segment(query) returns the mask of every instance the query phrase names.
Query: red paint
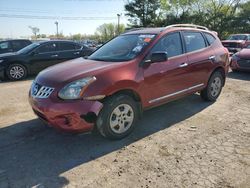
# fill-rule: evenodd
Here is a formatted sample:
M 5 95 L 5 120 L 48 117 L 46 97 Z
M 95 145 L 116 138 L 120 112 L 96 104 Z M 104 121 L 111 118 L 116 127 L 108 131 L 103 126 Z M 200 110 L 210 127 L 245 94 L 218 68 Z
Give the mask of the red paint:
M 229 65 L 229 57 L 227 52 L 214 32 L 210 32 L 217 40 L 211 45 L 199 51 L 185 54 L 171 58 L 167 62 L 155 63 L 148 65 L 140 66 L 152 47 L 156 44 L 159 39 L 169 33 L 182 30 L 187 30 L 205 32 L 209 32 L 202 30 L 186 28 L 172 28 L 163 30 L 159 29 L 151 29 L 140 31 L 134 31 L 127 34 L 137 33 L 158 34 L 152 42 L 141 54 L 134 59 L 126 62 L 107 62 L 88 60 L 80 58 L 73 60 L 54 66 L 43 71 L 38 75 L 35 81 L 39 84 L 56 88 L 48 99 L 36 99 L 29 97 L 30 104 L 37 114 L 54 127 L 68 131 L 81 132 L 90 131 L 93 127 L 94 123 L 89 123 L 79 116 L 85 115 L 89 112 L 94 112 L 97 116 L 102 107 L 102 103 L 98 101 L 77 100 L 65 101 L 59 99 L 58 92 L 67 84 L 73 81 L 90 76 L 94 76 L 98 79 L 89 86 L 85 92 L 83 97 L 101 95 L 109 96 L 119 91 L 126 90 L 131 90 L 139 96 L 141 103 L 143 109 L 153 107 L 181 97 L 185 95 L 199 91 L 205 88 L 212 72 L 217 68 L 222 68 L 226 75 Z M 183 90 L 199 84 L 204 84 L 185 92 L 171 96 L 164 100 L 150 104 L 151 100 Z M 182 68 L 178 67 L 183 63 L 188 63 L 187 67 Z M 215 56 L 214 62 L 209 59 L 210 56 Z
M 235 54 L 232 58 L 230 66 L 232 70 L 239 70 L 246 71 L 250 71 L 250 49 L 242 49 L 241 51 Z

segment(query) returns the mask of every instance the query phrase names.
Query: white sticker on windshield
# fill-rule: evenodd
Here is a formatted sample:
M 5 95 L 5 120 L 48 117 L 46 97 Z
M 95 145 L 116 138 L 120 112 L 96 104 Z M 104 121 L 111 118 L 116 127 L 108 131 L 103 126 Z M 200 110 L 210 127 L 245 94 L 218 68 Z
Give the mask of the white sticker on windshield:
M 140 38 L 152 38 L 156 35 L 144 34 L 146 35 L 139 35 Z

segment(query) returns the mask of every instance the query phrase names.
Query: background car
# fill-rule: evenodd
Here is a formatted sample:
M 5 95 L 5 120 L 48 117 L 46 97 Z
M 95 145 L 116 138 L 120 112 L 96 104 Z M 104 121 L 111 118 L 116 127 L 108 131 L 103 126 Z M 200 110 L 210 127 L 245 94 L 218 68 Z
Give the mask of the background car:
M 239 70 L 246 71 L 250 71 L 250 45 L 248 48 L 244 49 L 237 53 L 232 56 L 232 58 L 230 66 L 233 72 L 234 71 L 241 71 Z
M 227 39 L 227 40 L 222 41 L 222 43 L 224 46 L 225 47 L 230 51 L 228 52 L 234 53 L 239 52 L 241 49 L 246 48 L 249 46 L 250 46 L 250 34 L 233 34 L 235 35 L 230 35 Z
M 21 49 L 31 44 L 32 42 L 29 40 L 19 39 L 15 39 L 17 40 L 8 40 L 0 41 L 0 54 L 6 53 L 19 51 Z
M 8 53 L 0 55 L 0 79 L 8 78 L 11 80 L 20 80 L 31 74 L 37 74 L 42 70 L 48 67 L 64 61 L 76 58 L 81 57 L 87 56 L 91 54 L 93 50 L 87 47 L 81 45 L 77 43 L 69 41 L 44 41 L 42 42 L 34 43 L 22 49 L 15 53 Z

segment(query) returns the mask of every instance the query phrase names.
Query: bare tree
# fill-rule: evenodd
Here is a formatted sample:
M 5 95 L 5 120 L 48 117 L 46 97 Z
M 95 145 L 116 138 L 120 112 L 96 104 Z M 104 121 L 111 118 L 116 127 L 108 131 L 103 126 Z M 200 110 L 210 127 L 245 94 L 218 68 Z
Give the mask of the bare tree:
M 39 33 L 40 29 L 38 27 L 28 26 L 31 30 L 35 38 L 36 40 L 37 38 L 37 34 Z

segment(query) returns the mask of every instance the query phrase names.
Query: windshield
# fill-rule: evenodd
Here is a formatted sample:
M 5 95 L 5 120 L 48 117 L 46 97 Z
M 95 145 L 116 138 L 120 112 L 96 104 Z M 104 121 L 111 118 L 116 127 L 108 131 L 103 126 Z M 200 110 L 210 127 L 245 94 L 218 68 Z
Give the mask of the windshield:
M 133 34 L 131 35 L 122 35 L 115 38 L 110 41 L 101 47 L 91 55 L 88 59 L 100 61 L 111 61 L 115 62 L 126 61 L 133 59 L 139 54 L 140 54 L 145 47 L 150 43 L 155 36 L 156 35 L 148 34 Z
M 33 43 L 23 48 L 16 53 L 21 54 L 25 54 L 29 52 L 35 48 L 36 47 L 40 45 L 39 43 Z
M 228 38 L 228 40 L 247 40 L 247 35 L 230 35 Z

